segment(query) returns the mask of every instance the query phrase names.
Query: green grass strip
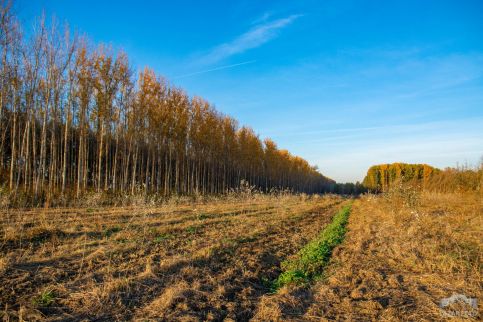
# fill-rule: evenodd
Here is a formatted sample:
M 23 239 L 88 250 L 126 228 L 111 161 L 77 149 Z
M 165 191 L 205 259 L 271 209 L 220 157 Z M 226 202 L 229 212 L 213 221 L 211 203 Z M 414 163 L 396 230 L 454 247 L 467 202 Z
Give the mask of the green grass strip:
M 317 238 L 313 240 L 300 250 L 295 259 L 284 261 L 282 267 L 283 272 L 273 284 L 274 290 L 276 290 L 287 284 L 305 284 L 321 276 L 325 267 L 329 262 L 332 251 L 335 247 L 343 241 L 346 231 L 346 227 L 352 204 L 348 204 L 339 211 L 333 218 L 332 222 L 319 234 Z

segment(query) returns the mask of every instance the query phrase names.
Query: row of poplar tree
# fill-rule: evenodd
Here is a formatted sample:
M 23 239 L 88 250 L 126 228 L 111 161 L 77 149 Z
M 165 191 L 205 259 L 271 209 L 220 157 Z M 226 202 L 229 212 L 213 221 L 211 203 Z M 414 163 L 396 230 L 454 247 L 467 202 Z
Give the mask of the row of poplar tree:
M 243 179 L 265 191 L 275 188 L 288 189 L 301 192 L 324 192 L 333 182 L 304 160 L 280 149 L 269 139 L 262 141 L 249 127 L 239 127 L 234 119 L 217 111 L 206 101 L 198 97 L 190 97 L 181 89 L 171 85 L 148 68 L 135 75 L 126 55 L 102 46 L 94 48 L 83 38 L 70 36 L 68 28 L 61 32 L 54 22 L 48 25 L 40 18 L 32 35 L 24 40 L 18 21 L 7 4 L 1 6 L 0 37 L 0 135 L 0 184 L 9 188 L 13 192 L 21 191 L 35 195 L 69 194 L 78 196 L 87 191 L 121 191 L 129 193 L 194 194 L 222 193 L 238 186 Z

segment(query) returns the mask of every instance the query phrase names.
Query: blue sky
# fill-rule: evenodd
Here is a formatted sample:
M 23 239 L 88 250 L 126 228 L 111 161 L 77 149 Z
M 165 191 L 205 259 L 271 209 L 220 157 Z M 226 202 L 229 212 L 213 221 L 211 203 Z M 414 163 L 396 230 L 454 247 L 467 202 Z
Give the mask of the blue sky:
M 373 164 L 399 161 L 425 163 L 440 167 L 452 166 L 466 162 L 475 165 L 483 154 L 483 1 L 302 1 L 117 1 L 17 0 L 15 7 L 26 29 L 32 26 L 33 18 L 44 10 L 47 16 L 55 15 L 60 21 L 67 21 L 71 28 L 87 35 L 93 42 L 110 44 L 113 48 L 125 50 L 136 70 L 148 65 L 176 85 L 186 89 L 190 95 L 199 95 L 213 103 L 217 109 L 238 119 L 242 125 L 250 125 L 262 138 L 270 137 L 284 148 L 318 166 L 322 173 L 338 181 L 361 181 L 368 167 Z

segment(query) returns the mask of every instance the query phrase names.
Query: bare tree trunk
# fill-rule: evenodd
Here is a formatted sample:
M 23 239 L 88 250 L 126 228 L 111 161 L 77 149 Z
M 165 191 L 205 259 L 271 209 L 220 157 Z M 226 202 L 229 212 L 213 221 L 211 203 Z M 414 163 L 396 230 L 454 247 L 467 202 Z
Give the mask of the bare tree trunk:
M 101 122 L 100 131 L 100 139 L 98 152 L 98 156 L 97 167 L 98 167 L 97 172 L 97 192 L 100 192 L 102 184 L 101 182 L 102 172 L 102 162 L 103 154 L 104 126 L 103 122 Z
M 78 155 L 77 172 L 77 188 L 76 195 L 78 199 L 80 196 L 81 190 L 83 186 L 83 181 L 84 175 L 83 171 L 84 165 L 84 149 L 85 151 L 84 142 L 85 138 L 84 137 L 84 120 L 83 111 L 81 111 L 80 119 L 80 123 L 79 125 L 80 127 Z
M 12 118 L 13 116 L 13 122 L 11 138 L 11 157 L 9 181 L 9 187 L 11 191 L 13 191 L 14 185 L 14 176 L 15 172 L 16 156 L 17 153 L 16 148 L 16 143 L 17 121 L 17 105 L 15 101 L 15 94 L 14 94 L 13 111 Z M 17 91 L 15 89 L 14 93 L 15 93 Z
M 62 186 L 61 191 L 64 195 L 66 186 L 67 166 L 68 146 L 68 142 L 69 138 L 68 137 L 71 119 L 71 112 L 70 103 L 67 111 L 66 122 L 66 124 L 64 130 L 64 140 L 63 153 L 62 174 Z
M 131 193 L 133 196 L 135 192 L 136 178 L 137 162 L 138 156 L 138 147 L 136 143 L 135 144 L 135 150 L 133 159 L 132 174 L 131 189 Z
M 119 144 L 120 146 L 119 139 L 119 133 L 120 132 L 116 131 L 115 150 L 114 157 L 114 161 L 112 173 L 112 188 L 115 192 L 117 189 L 117 172 L 118 156 Z

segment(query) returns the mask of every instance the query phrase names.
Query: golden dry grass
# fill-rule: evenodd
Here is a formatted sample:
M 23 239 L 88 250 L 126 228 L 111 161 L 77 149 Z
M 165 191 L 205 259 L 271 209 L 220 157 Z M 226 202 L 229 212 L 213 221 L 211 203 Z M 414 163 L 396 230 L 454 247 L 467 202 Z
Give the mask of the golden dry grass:
M 116 320 L 197 321 L 201 320 L 272 321 L 298 320 L 415 321 L 444 320 L 438 301 L 456 293 L 479 299 L 481 311 L 482 196 L 469 194 L 419 194 L 412 191 L 403 190 L 383 196 L 365 195 L 354 202 L 345 240 L 335 251 L 323 278 L 311 286 L 285 287 L 271 295 L 269 282 L 275 280 L 280 273 L 280 263 L 295 254 L 325 227 L 344 202 L 341 197 L 261 196 L 238 200 L 222 200 L 196 204 L 190 203 L 157 207 L 13 210 L 5 211 L 1 216 L 0 301 L 3 318 L 14 320 Z M 452 310 L 461 312 L 469 308 L 463 306 Z
M 343 199 L 334 196 L 320 197 L 292 196 L 270 197 L 260 196 L 243 200 L 223 200 L 202 204 L 165 205 L 160 207 L 8 210 L 1 213 L 0 258 L 0 309 L 4 319 L 17 320 L 155 320 L 247 320 L 254 315 L 261 296 L 270 291 L 268 283 L 280 274 L 280 262 L 295 253 L 324 227 L 338 210 Z
M 481 279 L 482 247 L 482 221 L 483 207 L 481 195 L 431 194 L 418 195 L 417 202 L 407 204 L 407 198 L 395 195 L 385 197 L 365 196 L 354 203 L 345 241 L 334 253 L 330 267 L 326 272 L 326 278 L 309 289 L 297 288 L 286 288 L 277 294 L 263 296 L 256 315 L 256 320 L 346 320 L 367 321 L 371 320 L 386 321 L 435 321 L 448 319 L 439 307 L 440 300 L 455 294 L 462 294 L 479 300 L 479 313 L 466 306 L 460 307 L 457 312 L 476 314 L 469 320 L 477 320 L 481 317 L 482 297 Z

